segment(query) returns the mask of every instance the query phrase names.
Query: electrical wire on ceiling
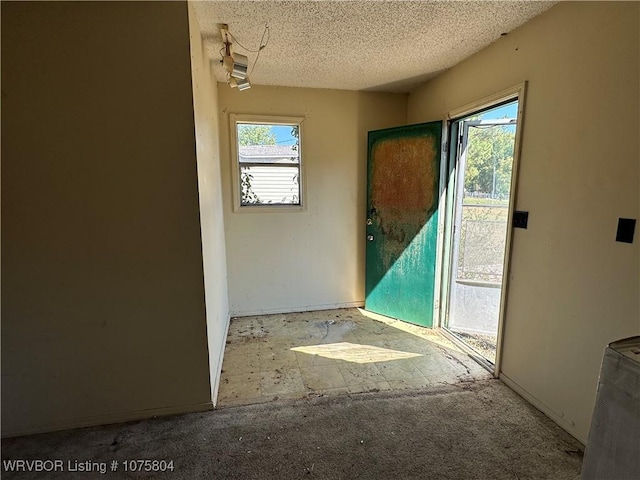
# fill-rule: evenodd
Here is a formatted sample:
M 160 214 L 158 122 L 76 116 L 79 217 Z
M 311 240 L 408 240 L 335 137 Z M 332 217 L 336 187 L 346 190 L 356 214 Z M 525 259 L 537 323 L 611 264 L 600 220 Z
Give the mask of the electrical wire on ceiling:
M 257 54 L 252 67 L 249 74 L 251 74 L 253 71 L 256 65 L 260 55 L 261 50 L 266 47 L 269 41 L 270 37 L 270 31 L 268 25 L 265 24 L 265 28 L 260 42 L 260 46 L 258 50 L 257 49 Z M 268 34 L 266 42 L 264 42 L 264 38 L 266 33 L 268 33 Z
M 267 42 L 263 44 L 265 34 L 266 34 L 269 29 L 268 25 L 266 23 L 265 25 L 265 29 L 262 36 L 258 49 L 250 49 L 239 42 L 235 36 L 230 32 L 228 32 L 228 35 L 233 39 L 235 43 L 245 50 L 251 53 L 258 53 L 261 49 L 265 48 L 268 42 L 269 38 L 268 36 L 267 41 Z
M 269 26 L 266 23 L 264 29 L 258 49 L 250 49 L 241 44 L 233 35 L 229 30 L 228 26 L 225 23 L 221 28 L 223 40 L 223 46 L 219 52 L 221 56 L 221 63 L 226 69 L 228 78 L 227 81 L 232 88 L 236 87 L 241 91 L 252 87 L 248 78 L 254 70 L 260 56 L 261 50 L 265 48 L 269 42 L 270 36 Z M 237 53 L 232 53 L 231 48 L 232 44 L 230 38 L 239 46 L 244 50 L 250 53 L 256 53 L 256 57 L 250 70 L 247 72 L 248 60 L 247 56 Z M 265 42 L 265 36 L 267 37 Z

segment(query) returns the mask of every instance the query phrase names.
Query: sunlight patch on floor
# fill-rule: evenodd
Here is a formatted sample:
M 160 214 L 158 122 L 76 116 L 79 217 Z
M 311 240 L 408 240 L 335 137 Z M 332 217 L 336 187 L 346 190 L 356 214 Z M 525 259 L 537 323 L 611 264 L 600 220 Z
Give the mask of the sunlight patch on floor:
M 326 344 L 307 346 L 303 346 L 291 348 L 292 351 L 321 356 L 327 358 L 362 364 L 366 363 L 383 362 L 424 356 L 421 354 L 388 349 L 374 346 L 355 344 L 347 342 L 339 342 L 341 343 Z
M 462 351 L 458 347 L 449 340 L 441 335 L 438 331 L 438 329 L 431 329 L 415 325 L 398 320 L 368 311 L 361 308 L 357 308 L 360 314 L 366 317 L 385 324 L 399 330 L 416 336 L 445 348 L 457 351 Z
M 217 402 L 218 406 L 244 405 L 288 399 L 298 399 L 312 395 L 327 396 L 411 389 L 423 389 L 433 385 L 450 384 L 491 378 L 491 374 L 467 355 L 458 352 L 448 338 L 444 338 L 440 330 L 411 325 L 353 308 L 346 309 L 236 318 L 231 322 L 225 348 L 223 365 Z

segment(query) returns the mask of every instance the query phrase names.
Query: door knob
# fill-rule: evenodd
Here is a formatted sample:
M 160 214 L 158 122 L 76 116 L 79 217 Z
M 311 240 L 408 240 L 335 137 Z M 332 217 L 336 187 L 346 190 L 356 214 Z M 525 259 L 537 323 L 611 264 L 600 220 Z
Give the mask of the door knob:
M 374 240 L 374 236 L 372 235 L 368 235 L 367 238 L 368 241 L 370 242 Z

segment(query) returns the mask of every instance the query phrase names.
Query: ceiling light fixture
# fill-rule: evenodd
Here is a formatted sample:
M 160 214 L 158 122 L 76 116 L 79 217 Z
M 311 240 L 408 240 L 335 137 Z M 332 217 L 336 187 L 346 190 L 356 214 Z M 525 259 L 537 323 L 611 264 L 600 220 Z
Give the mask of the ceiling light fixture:
M 231 43 L 228 38 L 230 36 L 228 29 L 228 25 L 224 24 L 220 27 L 224 45 L 224 55 L 221 62 L 228 73 L 228 79 L 227 81 L 232 88 L 237 88 L 241 91 L 251 88 L 251 85 L 248 78 L 248 68 L 249 62 L 247 56 L 237 53 L 232 53 L 231 48 Z
M 237 88 L 241 91 L 251 88 L 251 86 L 248 80 L 249 79 L 238 79 L 231 77 L 229 80 L 229 85 L 233 88 Z
M 247 79 L 248 62 L 248 58 L 244 55 L 235 53 L 233 56 L 233 67 L 230 73 L 232 77 L 240 79 Z

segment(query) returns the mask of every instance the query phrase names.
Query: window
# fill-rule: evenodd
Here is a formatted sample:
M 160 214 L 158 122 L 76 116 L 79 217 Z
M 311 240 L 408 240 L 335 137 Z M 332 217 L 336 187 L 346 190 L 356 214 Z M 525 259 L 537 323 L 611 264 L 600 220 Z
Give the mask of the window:
M 254 116 L 232 114 L 230 118 L 233 162 L 234 200 L 235 210 L 278 209 L 303 209 L 303 199 L 301 133 L 302 118 Z

